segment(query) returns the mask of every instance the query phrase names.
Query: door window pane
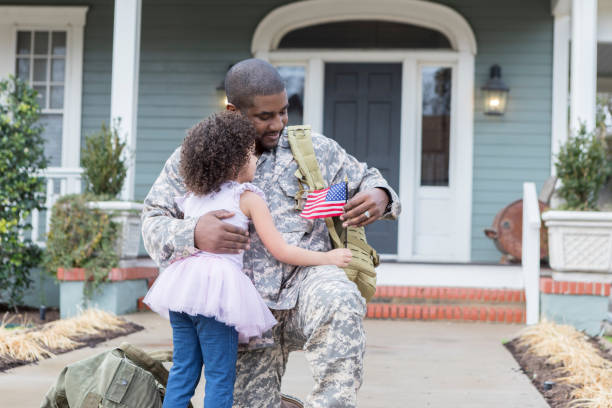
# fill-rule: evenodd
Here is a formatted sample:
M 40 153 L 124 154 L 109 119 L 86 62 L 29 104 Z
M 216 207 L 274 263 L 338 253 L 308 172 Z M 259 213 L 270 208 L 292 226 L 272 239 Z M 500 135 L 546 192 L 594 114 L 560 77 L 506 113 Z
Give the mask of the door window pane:
M 47 108 L 47 97 L 46 99 L 47 91 L 47 87 L 45 86 L 33 86 L 34 90 L 36 90 L 38 94 L 37 96 L 39 105 L 40 105 L 41 110 L 43 110 Z
M 31 32 L 19 32 L 17 36 L 17 54 L 30 54 L 31 46 Z
M 285 83 L 289 105 L 288 114 L 288 125 L 296 125 L 303 124 L 303 112 L 304 92 L 305 66 L 279 66 L 277 68 Z
M 451 45 L 447 37 L 439 31 L 419 26 L 393 22 L 370 20 L 372 21 L 347 21 L 326 23 L 308 26 L 291 31 L 282 38 L 279 44 L 278 49 L 328 49 L 332 48 L 369 49 L 451 49 Z
M 40 118 L 39 122 L 43 127 L 43 131 L 42 136 L 45 142 L 44 149 L 45 156 L 50 160 L 48 165 L 52 167 L 61 166 L 62 133 L 62 114 L 43 114 Z
M 35 58 L 34 60 L 34 64 L 33 81 L 36 82 L 46 82 L 47 80 L 47 59 L 45 58 L 41 59 L 39 58 Z
M 25 81 L 29 81 L 30 77 L 30 59 L 28 58 L 19 58 L 18 57 L 16 66 L 17 65 L 16 69 L 17 77 Z
M 52 61 L 51 72 L 51 81 L 54 82 L 63 82 L 64 80 L 65 68 L 65 60 L 63 59 L 54 58 Z
M 39 55 L 44 55 L 48 54 L 49 36 L 49 32 L 45 32 L 37 31 L 34 36 L 34 54 Z
M 66 32 L 52 32 L 52 55 L 66 55 Z
M 449 186 L 450 121 L 451 97 L 451 68 L 445 67 L 423 67 L 421 71 L 422 98 L 421 141 L 421 186 Z
M 51 86 L 50 101 L 50 108 L 53 109 L 61 109 L 63 108 L 64 100 L 64 87 L 62 86 Z

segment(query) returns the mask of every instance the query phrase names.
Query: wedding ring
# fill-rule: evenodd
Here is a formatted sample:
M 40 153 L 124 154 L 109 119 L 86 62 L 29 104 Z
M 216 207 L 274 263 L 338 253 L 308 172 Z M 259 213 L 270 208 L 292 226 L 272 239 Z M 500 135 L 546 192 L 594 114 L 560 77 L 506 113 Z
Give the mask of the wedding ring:
M 362 214 L 366 216 L 366 218 L 370 218 L 370 214 L 368 210 L 367 210 Z

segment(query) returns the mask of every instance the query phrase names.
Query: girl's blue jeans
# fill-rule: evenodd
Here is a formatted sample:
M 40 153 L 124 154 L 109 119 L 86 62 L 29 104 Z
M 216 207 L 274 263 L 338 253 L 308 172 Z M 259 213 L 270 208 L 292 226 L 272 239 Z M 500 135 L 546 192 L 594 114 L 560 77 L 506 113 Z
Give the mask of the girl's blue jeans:
M 170 371 L 163 404 L 163 408 L 186 408 L 200 379 L 203 364 L 204 364 L 205 388 L 204 408 L 231 408 L 233 403 L 233 391 L 236 374 L 236 367 L 238 335 L 235 329 L 211 318 L 199 315 L 195 316 L 170 311 L 170 321 L 173 331 L 173 364 Z

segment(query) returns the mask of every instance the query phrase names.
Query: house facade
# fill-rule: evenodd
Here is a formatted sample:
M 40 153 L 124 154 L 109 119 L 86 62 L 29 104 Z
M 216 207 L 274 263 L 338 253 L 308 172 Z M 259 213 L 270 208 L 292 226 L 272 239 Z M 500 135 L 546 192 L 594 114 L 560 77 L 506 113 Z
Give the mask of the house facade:
M 172 151 L 182 142 L 186 129 L 204 117 L 223 108 L 224 95 L 220 85 L 230 64 L 253 56 L 273 62 L 286 80 L 290 106 L 290 123 L 305 123 L 340 142 L 350 153 L 381 170 L 401 197 L 404 212 L 397 223 L 379 223 L 368 234 L 386 260 L 454 264 L 498 262 L 500 253 L 483 233 L 499 210 L 521 197 L 523 181 L 534 181 L 539 188 L 553 172 L 552 159 L 570 129 L 582 121 L 594 125 L 596 92 L 612 93 L 612 0 L 486 0 L 308 0 L 291 2 L 284 0 L 221 1 L 213 0 L 10 0 L 0 0 L 0 78 L 12 73 L 29 81 L 40 93 L 47 153 L 51 158 L 49 197 L 80 190 L 79 154 L 85 136 L 99 129 L 102 124 L 120 119 L 119 130 L 133 155 L 123 197 L 142 201 Z M 503 115 L 485 115 L 483 87 L 489 78 L 493 64 L 501 67 L 501 77 L 509 90 Z M 40 235 L 44 230 L 45 216 L 36 221 Z

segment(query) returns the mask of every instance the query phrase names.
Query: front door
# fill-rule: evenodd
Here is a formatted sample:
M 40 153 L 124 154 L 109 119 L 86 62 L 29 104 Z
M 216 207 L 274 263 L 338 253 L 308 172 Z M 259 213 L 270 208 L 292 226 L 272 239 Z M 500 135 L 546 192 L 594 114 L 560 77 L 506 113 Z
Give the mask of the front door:
M 325 68 L 324 122 L 324 134 L 337 142 L 360 161 L 367 162 L 370 167 L 378 168 L 394 190 L 399 193 L 399 179 L 402 65 L 398 63 L 326 63 Z M 366 227 L 367 236 L 370 244 L 381 254 L 397 254 L 397 222 L 381 221 Z

